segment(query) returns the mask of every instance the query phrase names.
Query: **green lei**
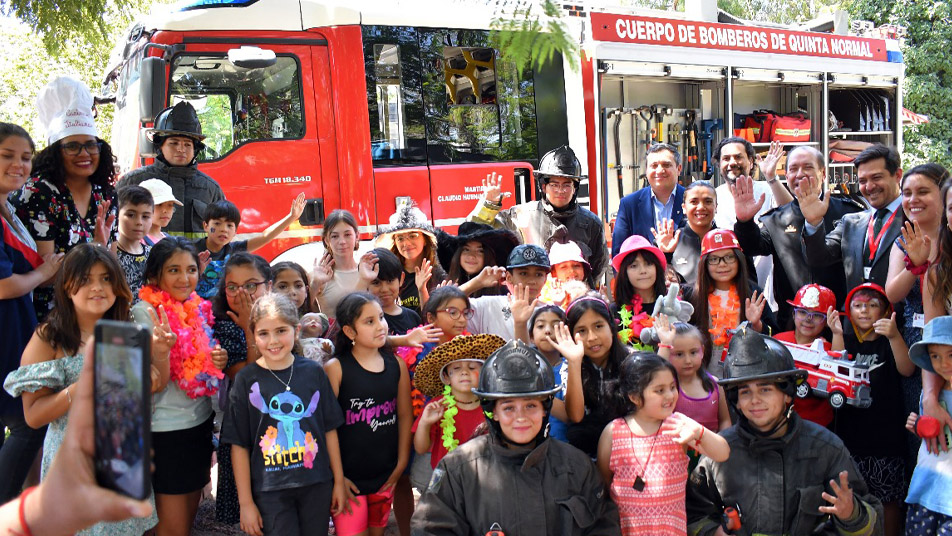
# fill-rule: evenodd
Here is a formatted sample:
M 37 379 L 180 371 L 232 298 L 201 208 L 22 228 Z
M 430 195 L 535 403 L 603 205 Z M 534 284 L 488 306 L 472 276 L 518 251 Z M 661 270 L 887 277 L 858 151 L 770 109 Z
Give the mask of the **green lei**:
M 459 410 L 455 398 L 452 394 L 450 385 L 445 385 L 443 393 L 446 408 L 440 423 L 442 431 L 442 445 L 449 453 L 459 446 L 459 440 L 454 437 L 456 432 L 455 418 Z
M 622 343 L 630 346 L 635 350 L 639 351 L 654 352 L 656 351 L 654 347 L 642 343 L 631 327 L 634 319 L 636 315 L 632 309 L 627 304 L 618 309 L 618 312 L 620 320 L 621 328 L 618 332 L 618 336 Z

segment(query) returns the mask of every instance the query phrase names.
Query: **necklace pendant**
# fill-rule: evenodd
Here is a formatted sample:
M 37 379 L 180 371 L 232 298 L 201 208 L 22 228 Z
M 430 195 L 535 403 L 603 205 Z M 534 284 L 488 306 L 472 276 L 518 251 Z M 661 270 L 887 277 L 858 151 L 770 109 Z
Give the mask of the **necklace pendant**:
M 286 392 L 290 392 L 290 388 L 289 385 L 286 385 Z
M 646 483 L 640 475 L 635 479 L 632 488 L 636 491 L 641 492 L 645 489 Z

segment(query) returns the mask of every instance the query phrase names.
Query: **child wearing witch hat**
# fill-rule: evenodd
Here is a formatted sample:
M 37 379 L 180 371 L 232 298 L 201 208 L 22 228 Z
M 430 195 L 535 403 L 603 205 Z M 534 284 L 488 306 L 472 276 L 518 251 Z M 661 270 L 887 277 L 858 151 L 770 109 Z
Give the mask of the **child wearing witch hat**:
M 486 358 L 506 343 L 500 336 L 488 334 L 460 336 L 435 348 L 417 367 L 414 379 L 416 387 L 431 400 L 413 425 L 414 448 L 418 454 L 431 453 L 431 464 L 434 469 L 441 459 L 461 444 L 469 440 L 478 426 L 485 421 L 478 397 L 471 390 L 478 385 L 479 374 Z

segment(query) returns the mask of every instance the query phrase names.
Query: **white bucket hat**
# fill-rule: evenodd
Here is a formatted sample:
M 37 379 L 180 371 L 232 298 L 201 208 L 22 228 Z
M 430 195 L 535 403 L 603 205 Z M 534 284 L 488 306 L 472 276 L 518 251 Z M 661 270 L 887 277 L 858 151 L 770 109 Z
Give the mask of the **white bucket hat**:
M 89 90 L 84 83 L 74 78 L 66 76 L 60 76 L 48 83 L 40 92 L 37 99 L 38 120 L 47 133 L 47 142 L 52 144 L 69 136 L 76 135 L 86 135 L 98 137 L 93 110 L 94 100 Z
M 156 206 L 170 201 L 175 203 L 176 205 L 183 206 L 183 203 L 175 198 L 171 187 L 166 183 L 160 179 L 154 179 L 156 178 L 143 181 L 140 185 L 151 193 L 153 198 L 153 204 Z

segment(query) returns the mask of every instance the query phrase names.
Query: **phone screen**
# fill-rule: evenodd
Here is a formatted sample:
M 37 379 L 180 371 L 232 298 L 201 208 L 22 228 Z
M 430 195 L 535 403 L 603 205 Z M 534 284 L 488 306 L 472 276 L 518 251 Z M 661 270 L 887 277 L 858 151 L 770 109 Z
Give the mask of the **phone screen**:
M 116 326 L 97 326 L 96 361 L 96 413 L 96 459 L 97 479 L 102 486 L 112 489 L 134 498 L 143 499 L 148 495 L 151 460 L 149 454 L 150 415 L 145 397 L 149 390 L 147 347 L 143 347 L 142 329 L 134 323 Z

